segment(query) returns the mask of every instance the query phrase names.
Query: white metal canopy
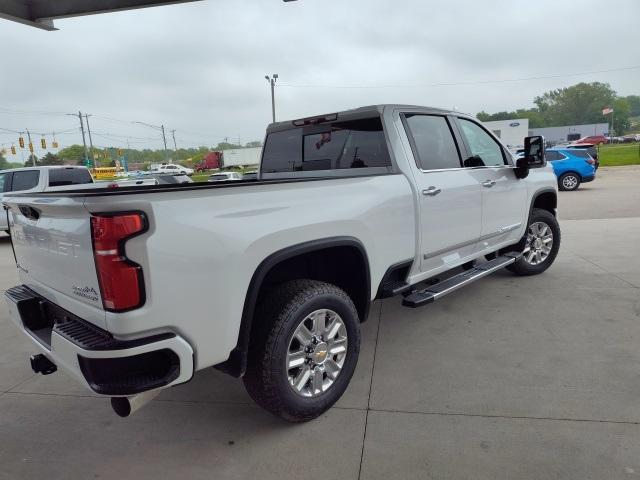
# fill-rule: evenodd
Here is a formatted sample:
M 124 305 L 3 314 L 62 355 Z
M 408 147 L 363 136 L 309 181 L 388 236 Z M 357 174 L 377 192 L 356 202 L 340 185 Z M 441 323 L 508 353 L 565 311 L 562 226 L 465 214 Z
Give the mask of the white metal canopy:
M 53 19 L 102 13 L 157 6 L 190 2 L 199 0 L 119 0 L 0 0 L 0 18 L 6 19 L 42 29 L 51 31 L 56 30 Z

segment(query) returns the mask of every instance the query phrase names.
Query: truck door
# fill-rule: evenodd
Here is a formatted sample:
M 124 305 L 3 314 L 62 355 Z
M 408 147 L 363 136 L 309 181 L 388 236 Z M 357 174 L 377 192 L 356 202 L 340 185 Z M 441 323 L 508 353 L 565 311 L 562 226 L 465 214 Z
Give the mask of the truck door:
M 518 242 L 523 234 L 528 213 L 526 182 L 516 178 L 511 160 L 504 148 L 487 130 L 478 123 L 466 118 L 456 118 L 466 151 L 466 162 L 474 165 L 472 172 L 476 179 L 482 186 L 482 225 L 480 249 L 495 249 Z
M 421 269 L 423 273 L 455 267 L 466 257 L 473 254 L 480 236 L 481 224 L 482 187 L 468 169 L 462 167 L 461 158 L 461 150 L 453 133 L 451 121 L 446 115 L 414 114 L 407 113 L 402 115 L 415 160 L 414 176 L 418 192 L 419 202 Z

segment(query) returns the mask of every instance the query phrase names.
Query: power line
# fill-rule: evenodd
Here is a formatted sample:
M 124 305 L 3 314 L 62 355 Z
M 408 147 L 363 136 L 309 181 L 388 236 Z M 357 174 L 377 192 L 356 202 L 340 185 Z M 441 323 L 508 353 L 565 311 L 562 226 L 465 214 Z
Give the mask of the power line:
M 277 84 L 276 87 L 303 88 L 325 88 L 348 89 L 370 89 L 393 88 L 417 88 L 449 86 L 481 85 L 506 83 L 548 79 L 570 77 L 580 76 L 603 73 L 640 69 L 640 65 L 632 66 L 599 70 L 586 71 L 574 73 L 560 74 L 552 74 L 535 76 L 518 78 L 487 80 L 442 82 L 418 84 L 398 84 L 364 85 L 313 84 L 295 84 L 285 83 Z
M 44 115 L 51 116 L 49 115 L 60 116 L 67 114 L 64 112 L 39 111 L 34 111 L 20 110 L 3 107 L 0 107 L 0 114 L 33 115 Z
M 121 138 L 115 138 L 115 139 L 110 136 L 95 132 L 92 132 L 93 135 L 100 137 L 106 140 L 115 141 L 113 140 L 122 142 L 127 139 L 135 138 L 137 137 L 133 137 L 123 136 Z M 139 140 L 132 140 L 131 143 L 153 143 L 160 142 L 162 138 L 151 138 L 153 139 Z
M 78 132 L 79 128 L 77 127 L 59 131 L 57 130 L 53 130 L 50 132 L 40 132 L 32 131 L 32 133 L 37 135 L 44 136 L 52 136 L 62 134 L 67 134 L 71 132 Z M 24 131 L 11 130 L 13 129 L 0 128 L 1 130 L 15 134 L 20 134 Z
M 104 137 L 125 138 L 144 140 L 161 140 L 162 138 L 161 136 L 155 137 L 140 137 L 128 135 L 115 134 L 111 133 L 103 132 L 98 132 L 100 133 L 93 131 L 95 132 L 91 132 L 95 135 L 99 135 Z

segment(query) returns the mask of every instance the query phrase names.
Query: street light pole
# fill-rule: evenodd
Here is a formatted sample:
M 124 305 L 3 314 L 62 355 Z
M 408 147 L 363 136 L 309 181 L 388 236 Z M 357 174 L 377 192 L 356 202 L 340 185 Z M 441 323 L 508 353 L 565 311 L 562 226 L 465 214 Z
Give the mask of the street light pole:
M 276 122 L 275 107 L 275 84 L 278 78 L 278 74 L 273 74 L 272 77 L 265 75 L 265 79 L 267 80 L 270 85 L 271 94 L 272 114 L 272 120 L 274 124 Z

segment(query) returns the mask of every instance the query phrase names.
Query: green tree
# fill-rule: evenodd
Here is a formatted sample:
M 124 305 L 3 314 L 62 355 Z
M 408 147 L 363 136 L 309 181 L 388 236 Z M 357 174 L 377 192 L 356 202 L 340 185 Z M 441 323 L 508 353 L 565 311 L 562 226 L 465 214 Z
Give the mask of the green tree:
M 26 167 L 37 166 L 39 165 L 39 161 L 37 156 L 33 153 L 31 153 L 27 158 L 23 165 L 20 165 Z
M 260 147 L 262 146 L 262 142 L 260 141 L 250 141 L 252 142 L 247 142 L 245 145 L 246 148 L 251 148 Z
M 0 170 L 10 168 L 10 164 L 9 163 L 0 151 Z
M 640 95 L 630 95 L 626 97 L 624 97 L 628 104 L 630 108 L 630 116 L 635 117 L 640 116 Z
M 35 162 L 40 166 L 53 165 L 62 165 L 63 163 L 62 159 L 60 158 L 56 155 L 50 152 L 47 152 L 45 156 Z
M 79 145 L 72 145 L 60 150 L 57 155 L 62 161 L 64 163 L 75 163 L 80 165 L 84 165 L 85 155 L 85 151 L 83 146 Z
M 547 126 L 556 126 L 578 124 L 598 123 L 603 121 L 602 109 L 613 106 L 616 99 L 616 94 L 609 84 L 597 82 L 591 83 L 581 83 L 565 88 L 553 90 L 535 98 L 534 101 L 543 117 Z
M 630 106 L 626 98 L 619 98 L 614 101 L 612 108 L 614 109 L 613 119 L 614 117 L 614 123 L 613 127 L 616 135 L 621 135 L 625 133 L 629 130 L 631 126 L 630 115 Z
M 489 114 L 483 111 L 477 114 L 478 119 L 484 122 L 488 121 L 509 120 L 519 118 L 527 118 L 529 121 L 529 127 L 532 128 L 544 127 L 544 120 L 541 114 L 535 107 L 531 109 L 520 109 L 510 112 L 504 111 L 493 114 Z

